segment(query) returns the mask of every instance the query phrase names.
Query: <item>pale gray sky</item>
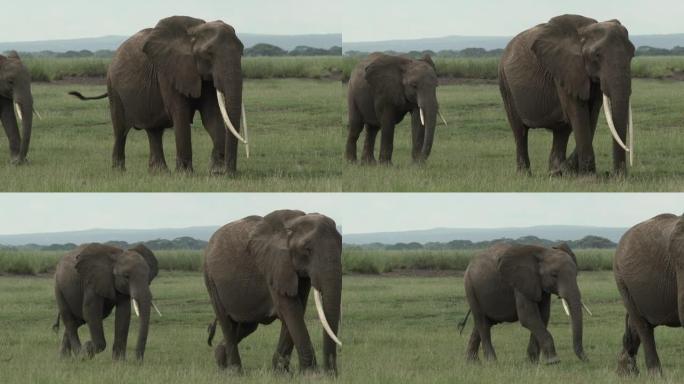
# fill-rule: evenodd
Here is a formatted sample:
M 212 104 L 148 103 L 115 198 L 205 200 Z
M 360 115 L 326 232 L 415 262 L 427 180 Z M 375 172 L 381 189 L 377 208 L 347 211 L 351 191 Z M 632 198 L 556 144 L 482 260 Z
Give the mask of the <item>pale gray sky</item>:
M 631 34 L 660 34 L 684 32 L 684 6 L 681 0 L 576 0 L 570 1 L 558 0 L 389 0 L 343 0 L 344 4 L 343 40 L 348 42 L 438 37 L 450 35 L 511 36 L 560 14 L 570 13 L 579 14 L 601 20 L 618 19 L 627 27 Z
M 277 194 L 262 193 L 202 194 L 165 193 L 159 194 L 142 193 L 38 194 L 6 194 L 0 194 L 0 234 L 12 234 L 80 230 L 96 228 L 119 229 L 143 229 L 219 225 L 253 214 L 264 215 L 276 209 L 288 208 L 321 213 L 331 216 L 342 227 L 344 233 L 356 233 L 449 227 L 474 228 L 521 227 L 539 225 L 579 225 L 628 227 L 658 214 L 667 212 L 681 214 L 684 209 L 684 195 L 680 194 L 592 193 L 587 194 L 533 193 L 428 194 L 375 193 Z
M 12 7 L 2 7 L 2 28 L 0 28 L 0 42 L 64 39 L 110 35 L 131 35 L 144 28 L 153 27 L 159 19 L 174 15 L 188 15 L 209 21 L 220 19 L 236 28 L 240 33 L 288 34 L 341 33 L 340 13 L 341 1 L 317 0 L 123 0 L 110 1 L 88 0 L 22 0 L 12 2 Z

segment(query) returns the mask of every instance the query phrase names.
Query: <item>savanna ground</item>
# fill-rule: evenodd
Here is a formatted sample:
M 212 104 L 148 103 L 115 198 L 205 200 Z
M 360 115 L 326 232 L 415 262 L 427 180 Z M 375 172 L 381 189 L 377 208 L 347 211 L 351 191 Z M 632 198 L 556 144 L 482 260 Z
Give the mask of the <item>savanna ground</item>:
M 424 166 L 411 164 L 409 118 L 396 128 L 393 166 L 364 166 L 345 163 L 344 156 L 347 128 L 345 85 L 320 74 L 339 70 L 326 61 L 307 74 L 309 64 L 293 60 L 286 62 L 261 61 L 249 68 L 262 68 L 264 75 L 253 74 L 245 81 L 244 98 L 250 130 L 251 158 L 246 160 L 242 147 L 238 158 L 238 174 L 235 178 L 209 176 L 208 165 L 211 143 L 197 116 L 193 129 L 193 157 L 195 173 L 190 175 L 175 173 L 175 148 L 173 131 L 167 131 L 164 142 L 170 173 L 150 174 L 147 169 L 148 145 L 145 132 L 132 130 L 127 141 L 127 171 L 123 173 L 111 169 L 112 131 L 107 100 L 82 102 L 65 94 L 74 88 L 88 95 L 101 94 L 105 85 L 68 82 L 34 83 L 33 89 L 36 107 L 44 118 L 35 122 L 28 166 L 16 167 L 9 165 L 6 141 L 0 139 L 0 191 L 204 191 L 224 192 L 241 191 L 416 191 L 681 191 L 684 187 L 684 136 L 680 134 L 684 120 L 684 82 L 667 79 L 634 79 L 633 98 L 636 149 L 635 164 L 625 179 L 605 175 L 612 169 L 612 142 L 605 120 L 601 117 L 594 143 L 599 176 L 550 178 L 546 171 L 552 135 L 543 129 L 530 132 L 530 153 L 533 176 L 522 176 L 515 171 L 515 147 L 495 80 L 457 80 L 462 78 L 487 77 L 494 63 L 493 59 L 443 61 L 445 76 L 459 75 L 456 81 L 448 80 L 437 89 L 442 111 L 450 127 L 438 126 L 432 155 Z M 669 78 L 684 66 L 684 61 L 676 58 L 636 58 L 635 75 Z M 54 68 L 46 70 L 49 78 L 62 78 L 78 72 Z M 340 64 L 344 74 L 351 64 L 347 60 Z M 359 151 L 363 144 L 363 135 L 358 142 Z M 568 153 L 575 146 L 571 138 Z M 292 68 L 292 75 L 281 68 Z
M 610 271 L 580 273 L 579 280 L 584 300 L 593 311 L 593 317 L 585 317 L 584 344 L 590 363 L 577 361 L 572 351 L 569 322 L 556 299 L 553 304 L 550 327 L 562 363 L 552 366 L 535 365 L 527 362 L 525 352 L 529 333 L 516 324 L 499 325 L 493 329 L 493 342 L 499 358 L 495 363 L 467 364 L 464 358 L 465 347 L 473 324 L 470 318 L 463 335 L 459 335 L 456 326 L 467 311 L 462 276 L 416 277 L 346 275 L 343 280 L 343 317 L 340 334 L 343 346 L 338 355 L 339 376 L 335 382 L 394 383 L 403 382 L 458 383 L 495 382 L 524 383 L 623 383 L 614 373 L 617 354 L 621 347 L 624 311 Z M 206 344 L 206 325 L 213 317 L 201 275 L 196 272 L 162 272 L 151 286 L 164 317 L 153 316 L 144 364 L 140 365 L 132 359 L 138 322 L 133 318 L 129 338 L 128 362 L 112 362 L 113 315 L 105 321 L 105 331 L 109 347 L 91 361 L 76 359 L 61 360 L 58 356 L 59 337 L 50 330 L 55 314 L 52 277 L 34 277 L 1 276 L 0 283 L 0 383 L 131 382 L 160 383 L 221 383 L 230 381 L 243 383 L 292 382 L 291 375 L 274 374 L 269 367 L 280 325 L 262 326 L 240 344 L 244 371 L 242 376 L 219 371 L 214 363 L 213 349 Z M 683 372 L 680 366 L 681 330 L 659 327 L 655 333 L 666 379 L 659 382 L 676 382 Z M 321 357 L 321 329 L 310 300 L 306 318 L 316 352 Z M 295 375 L 297 382 L 325 382 L 333 380 L 320 375 L 303 377 Z M 646 374 L 629 382 L 652 382 Z M 82 342 L 89 339 L 88 332 L 83 326 L 80 333 Z M 643 371 L 643 355 L 640 351 L 639 364 Z M 292 362 L 296 371 L 297 359 L 295 352 Z

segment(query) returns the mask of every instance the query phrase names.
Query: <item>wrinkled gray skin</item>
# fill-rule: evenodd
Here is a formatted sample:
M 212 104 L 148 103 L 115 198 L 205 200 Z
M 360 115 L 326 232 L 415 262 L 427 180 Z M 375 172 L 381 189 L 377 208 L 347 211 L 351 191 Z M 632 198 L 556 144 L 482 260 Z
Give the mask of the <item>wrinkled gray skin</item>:
M 634 47 L 628 37 L 628 31 L 616 20 L 601 22 L 578 15 L 563 15 L 525 31 L 515 37 L 508 45 L 503 53 L 499 67 L 499 83 L 508 119 L 515 137 L 518 170 L 529 174 L 528 133 L 529 128 L 547 128 L 553 131 L 553 143 L 549 161 L 549 171 L 557 176 L 564 171 L 574 173 L 596 173 L 595 156 L 592 144 L 604 92 L 612 101 L 614 122 L 620 138 L 626 143 L 629 103 L 631 92 L 631 60 L 634 55 Z M 626 174 L 625 151 L 613 141 L 613 166 L 615 174 Z M 576 145 L 574 152 L 566 159 L 567 142 L 572 132 Z
M 636 355 L 641 344 L 643 344 L 646 367 L 651 374 L 662 375 L 661 366 L 654 339 L 654 330 L 655 326 L 681 327 L 684 321 L 684 218 L 671 214 L 662 214 L 638 224 L 628 230 L 619 242 L 613 262 L 613 269 L 618 289 L 626 309 L 625 328 L 623 339 L 623 348 L 619 356 L 617 372 L 621 374 L 637 374 Z
M 33 117 L 33 99 L 31 91 L 31 79 L 29 71 L 24 65 L 16 52 L 12 51 L 6 56 L 0 55 L 0 118 L 9 142 L 11 164 L 22 164 L 26 162 L 31 137 Z M 23 118 L 22 122 L 21 135 L 19 131 L 17 118 L 15 111 L 14 102 L 18 103 Z
M 281 320 L 281 330 L 277 348 L 272 360 L 273 369 L 288 371 L 293 348 L 297 349 L 300 370 L 314 370 L 317 365 L 314 351 L 304 317 L 309 290 L 313 286 L 321 292 L 325 315 L 333 331 L 337 333 L 340 316 L 342 281 L 341 252 L 342 240 L 333 220 L 321 214 L 305 214 L 301 211 L 278 210 L 264 217 L 250 216 L 223 226 L 211 238 L 205 252 L 204 277 L 212 305 L 224 336 L 223 340 L 214 352 L 219 367 L 241 370 L 241 362 L 237 343 L 256 330 L 258 324 L 269 324 L 277 318 Z M 326 371 L 333 374 L 337 372 L 335 342 L 323 331 L 323 366 Z
M 57 264 L 55 276 L 55 294 L 59 312 L 58 317 L 53 329 L 58 330 L 60 318 L 65 328 L 60 350 L 62 357 L 81 354 L 81 345 L 78 334 L 78 327 L 87 323 L 92 338 L 84 344 L 85 355 L 90 358 L 106 348 L 103 326 L 103 320 L 116 308 L 114 325 L 115 331 L 113 349 L 113 357 L 116 361 L 125 359 L 126 349 L 131 313 L 131 299 L 135 298 L 139 305 L 140 323 L 136 349 L 136 359 L 143 360 L 149 327 L 152 296 L 149 285 L 158 272 L 157 261 L 153 253 L 142 244 L 125 251 L 116 247 L 95 243 L 82 245 L 65 255 Z
M 213 174 L 227 173 L 232 174 L 236 172 L 237 151 L 237 139 L 231 134 L 226 132 L 217 101 L 216 90 L 220 90 L 225 96 L 228 116 L 237 130 L 240 126 L 243 81 L 241 67 L 243 45 L 231 26 L 220 21 L 206 22 L 202 20 L 184 16 L 174 16 L 160 20 L 154 28 L 142 30 L 124 42 L 117 51 L 108 71 L 108 94 L 115 139 L 112 157 L 113 168 L 125 169 L 125 149 L 126 137 L 131 127 L 146 130 L 150 148 L 149 166 L 150 170 L 167 169 L 162 144 L 162 136 L 165 128 L 173 128 L 176 142 L 176 170 L 192 172 L 191 125 L 195 112 L 199 112 L 203 124 L 213 142 L 210 167 Z
M 545 363 L 550 364 L 559 362 L 552 336 L 547 329 L 549 319 L 552 294 L 565 298 L 569 305 L 573 337 L 573 346 L 575 354 L 582 360 L 586 360 L 582 342 L 583 320 L 580 289 L 577 284 L 577 268 L 575 256 L 566 244 L 551 248 L 529 245 L 496 244 L 474 258 L 467 268 L 464 279 L 466 295 L 475 324 L 467 347 L 466 356 L 468 360 L 477 361 L 480 343 L 483 347 L 484 357 L 488 360 L 496 360 L 496 355 L 491 341 L 490 330 L 494 324 L 518 321 L 531 332 L 527 352 L 530 361 L 537 362 L 542 354 Z
M 419 60 L 379 53 L 373 53 L 358 64 L 351 74 L 348 91 L 348 106 L 349 132 L 346 147 L 346 159 L 353 162 L 357 159 L 356 143 L 365 125 L 366 135 L 362 158 L 363 163 L 375 163 L 374 149 L 377 132 L 381 130 L 381 145 L 379 157 L 380 163 L 391 163 L 395 125 L 401 122 L 407 113 L 411 113 L 412 139 L 412 157 L 415 162 L 422 162 L 428 158 L 432 147 L 438 110 L 438 104 L 436 96 L 437 77 L 434 65 L 430 57 L 426 56 Z M 423 108 L 425 125 L 421 125 L 419 107 Z

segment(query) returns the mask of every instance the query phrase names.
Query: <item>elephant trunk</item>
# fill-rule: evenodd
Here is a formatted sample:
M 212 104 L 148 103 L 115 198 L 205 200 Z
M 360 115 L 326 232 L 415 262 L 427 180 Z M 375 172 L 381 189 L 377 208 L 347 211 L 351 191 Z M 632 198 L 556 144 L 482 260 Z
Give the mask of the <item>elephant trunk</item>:
M 21 136 L 18 162 L 21 163 L 25 162 L 28 152 L 31 138 L 33 118 L 33 99 L 30 90 L 30 85 L 27 89 L 15 90 L 14 95 L 14 102 L 16 103 L 17 113 L 17 117 L 19 118 L 21 126 Z
M 246 137 L 240 135 L 242 112 L 242 94 L 243 82 L 240 61 L 221 73 L 215 75 L 215 85 L 220 106 L 226 128 L 225 153 L 225 161 L 226 171 L 230 174 L 234 174 L 236 171 L 237 153 L 238 139 L 247 145 Z M 222 102 L 221 95 L 224 99 L 224 106 L 221 107 Z
M 573 283 L 568 284 L 565 288 L 561 287 L 559 290 L 559 295 L 567 301 L 570 313 L 573 342 L 573 348 L 575 353 L 579 359 L 584 361 L 587 360 L 583 347 L 583 317 L 581 296 L 576 282 L 573 278 Z
M 329 326 L 330 330 L 334 335 L 338 335 L 341 310 L 341 300 L 342 282 L 341 271 L 333 271 L 321 282 L 322 307 L 325 318 Z M 336 341 L 324 329 L 323 334 L 323 348 L 324 368 L 335 375 L 337 372 L 336 357 L 337 359 Z
M 626 170 L 626 153 L 630 151 L 630 164 L 633 157 L 633 148 L 634 144 L 632 139 L 631 114 L 630 95 L 631 97 L 631 79 L 628 77 L 621 76 L 618 78 L 609 80 L 602 83 L 601 87 L 604 93 L 604 112 L 610 129 L 613 136 L 613 162 L 615 171 L 623 174 Z
M 136 358 L 141 361 L 143 361 L 146 345 L 149 329 L 150 315 L 152 302 L 151 295 L 148 288 L 137 293 L 133 292 L 130 298 L 137 303 L 137 307 L 139 311 L 139 320 L 140 318 L 138 337 L 136 347 Z
M 419 98 L 418 102 L 421 115 L 421 123 L 425 131 L 424 134 L 424 139 L 421 151 L 421 160 L 427 160 L 431 152 L 437 119 L 438 105 L 434 94 L 424 98 Z

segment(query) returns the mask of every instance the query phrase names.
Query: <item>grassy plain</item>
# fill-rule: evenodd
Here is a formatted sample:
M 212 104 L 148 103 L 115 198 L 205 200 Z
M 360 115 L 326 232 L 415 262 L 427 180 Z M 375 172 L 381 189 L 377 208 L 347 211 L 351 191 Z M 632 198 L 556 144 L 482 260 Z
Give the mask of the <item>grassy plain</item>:
M 213 317 L 201 276 L 195 272 L 162 272 L 151 287 L 164 316 L 152 319 L 145 362 L 142 366 L 132 360 L 125 362 L 111 362 L 113 318 L 107 319 L 104 326 L 109 348 L 89 362 L 76 359 L 61 360 L 57 354 L 60 337 L 50 330 L 55 314 L 52 278 L 0 276 L 0 369 L 0 383 L 48 383 L 95 382 L 103 384 L 126 382 L 164 383 L 287 383 L 291 382 L 384 383 L 412 382 L 457 383 L 505 382 L 510 383 L 624 383 L 614 373 L 617 354 L 621 347 L 624 312 L 611 272 L 582 272 L 578 277 L 584 300 L 592 309 L 594 316 L 585 318 L 584 343 L 590 363 L 581 363 L 572 354 L 570 324 L 558 301 L 553 301 L 550 328 L 562 363 L 552 366 L 533 365 L 526 361 L 527 332 L 518 324 L 498 325 L 493 330 L 493 340 L 499 359 L 496 363 L 467 364 L 463 356 L 472 324 L 470 320 L 463 335 L 459 335 L 455 325 L 467 311 L 462 278 L 458 276 L 412 277 L 348 275 L 344 277 L 343 314 L 340 335 L 343 345 L 338 360 L 340 375 L 335 381 L 317 375 L 305 377 L 273 374 L 269 367 L 279 329 L 278 325 L 263 326 L 241 343 L 240 348 L 245 372 L 240 376 L 218 371 L 213 360 L 213 350 L 206 345 L 206 325 Z M 681 330 L 659 327 L 656 332 L 659 352 L 666 378 L 657 382 L 676 383 L 684 372 L 680 363 Z M 314 310 L 311 306 L 307 312 L 307 323 L 320 360 L 321 332 Z M 133 319 L 129 341 L 129 359 L 133 352 L 137 323 Z M 629 383 L 653 382 L 646 374 Z M 84 326 L 80 333 L 82 342 L 89 339 Z M 643 356 L 640 351 L 639 364 L 643 370 Z M 293 357 L 293 367 L 297 365 L 296 353 Z

